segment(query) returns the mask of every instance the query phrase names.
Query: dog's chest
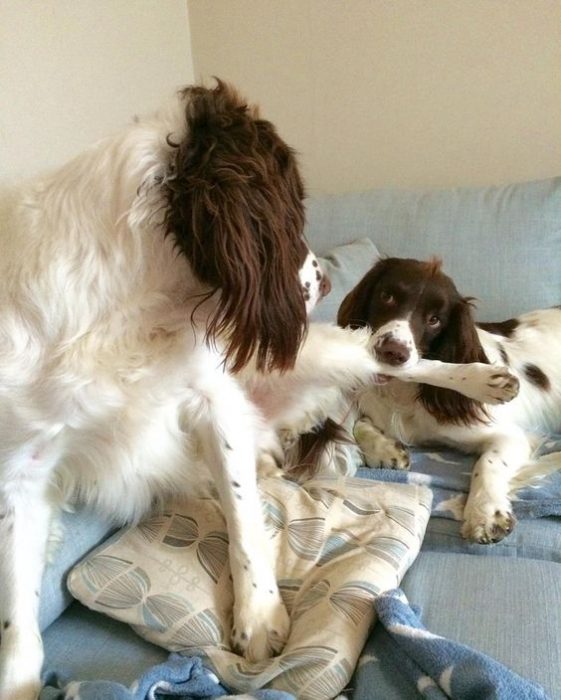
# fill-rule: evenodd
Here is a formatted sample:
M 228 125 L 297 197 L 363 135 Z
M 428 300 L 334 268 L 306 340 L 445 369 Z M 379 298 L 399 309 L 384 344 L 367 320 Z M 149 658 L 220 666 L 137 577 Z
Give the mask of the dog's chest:
M 43 408 L 52 418 L 77 427 L 82 423 L 106 419 L 126 408 L 129 404 L 141 405 L 149 398 L 153 401 L 173 393 L 178 384 L 185 386 L 187 369 L 185 360 L 193 352 L 194 340 L 189 327 L 182 327 L 183 320 L 161 317 L 156 324 L 152 318 L 129 321 L 124 317 L 94 325 L 89 332 L 46 359 L 40 373 L 40 381 L 43 391 L 34 395 L 49 397 Z
M 370 389 L 362 394 L 359 401 L 360 412 L 369 417 L 375 426 L 384 432 L 408 443 L 418 440 L 420 434 L 424 433 L 422 417 L 424 413 L 417 401 L 418 385 L 391 380 L 387 385 Z

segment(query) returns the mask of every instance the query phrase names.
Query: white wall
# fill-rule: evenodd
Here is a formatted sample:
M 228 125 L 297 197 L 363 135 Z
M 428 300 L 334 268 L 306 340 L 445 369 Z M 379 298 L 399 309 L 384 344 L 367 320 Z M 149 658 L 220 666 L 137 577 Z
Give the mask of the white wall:
M 300 151 L 308 187 L 312 192 L 359 190 L 377 186 L 436 186 L 486 184 L 540 178 L 561 173 L 561 1 L 552 0 L 188 0 L 196 79 L 215 74 L 238 84 L 249 98 L 262 103 L 264 115 L 276 122 L 283 136 Z
M 193 74 L 186 0 L 0 0 L 0 178 L 7 180 L 29 175 L 62 162 L 90 143 L 126 123 L 136 113 L 151 112 L 168 95 L 180 85 L 192 82 Z

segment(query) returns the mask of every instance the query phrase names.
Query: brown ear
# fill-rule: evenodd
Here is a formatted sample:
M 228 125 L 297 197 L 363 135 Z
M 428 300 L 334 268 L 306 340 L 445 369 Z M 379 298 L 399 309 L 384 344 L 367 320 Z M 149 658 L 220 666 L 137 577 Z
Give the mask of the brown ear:
M 183 143 L 169 145 L 176 148 L 171 174 L 164 183 L 167 200 L 166 231 L 174 237 L 178 248 L 186 257 L 195 275 L 209 290 L 207 298 L 217 293 L 215 312 L 208 320 L 205 339 L 211 345 L 218 336 L 225 340 L 227 365 L 233 371 L 240 371 L 254 355 L 258 370 L 287 369 L 293 366 L 307 323 L 305 304 L 298 273 L 308 251 L 302 236 L 304 224 L 303 189 L 294 153 L 282 140 L 271 123 L 261 119 L 231 87 L 219 81 L 214 90 L 196 86 L 185 91 L 187 134 Z
M 337 316 L 337 322 L 339 326 L 344 327 L 349 326 L 353 328 L 368 326 L 368 318 L 369 310 L 373 289 L 382 273 L 387 269 L 388 260 L 379 260 L 366 274 L 360 281 L 346 296 L 341 303 Z
M 461 298 L 454 307 L 445 327 L 432 344 L 426 357 L 444 362 L 456 363 L 460 364 L 476 362 L 489 362 L 480 343 L 471 310 L 472 306 L 472 300 L 468 298 Z M 441 422 L 470 424 L 475 421 L 482 421 L 486 419 L 487 415 L 482 404 L 455 391 L 423 384 L 420 388 L 419 399 L 429 413 L 435 417 Z

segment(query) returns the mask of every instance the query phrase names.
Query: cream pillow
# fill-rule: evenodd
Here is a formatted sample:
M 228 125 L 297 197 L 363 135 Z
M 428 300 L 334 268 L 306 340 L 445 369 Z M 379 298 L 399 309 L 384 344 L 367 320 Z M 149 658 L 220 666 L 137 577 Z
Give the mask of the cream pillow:
M 252 664 L 229 650 L 232 598 L 228 554 L 228 539 L 222 512 L 216 499 L 190 499 L 132 529 L 122 530 L 73 569 L 67 582 L 71 591 L 85 606 L 132 625 L 140 636 L 167 649 L 202 656 L 227 686 L 246 693 L 265 686 L 294 693 L 300 700 L 332 698 L 347 685 L 374 618 L 372 600 L 378 593 L 396 587 L 417 555 L 430 513 L 431 493 L 425 486 L 385 484 L 358 479 L 342 479 L 323 477 L 301 486 L 280 478 L 266 478 L 260 483 L 271 545 L 276 555 L 278 583 L 291 617 L 291 634 L 281 656 Z

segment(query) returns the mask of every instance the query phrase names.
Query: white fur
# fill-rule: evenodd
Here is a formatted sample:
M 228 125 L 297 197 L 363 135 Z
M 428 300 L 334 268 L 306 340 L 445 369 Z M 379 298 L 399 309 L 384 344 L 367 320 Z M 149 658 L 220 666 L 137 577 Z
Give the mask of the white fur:
M 172 145 L 185 137 L 183 96 L 155 117 L 137 122 L 121 133 L 101 142 L 54 173 L 7 193 L 0 208 L 0 616 L 4 626 L 0 654 L 0 700 L 33 700 L 38 693 L 42 650 L 37 620 L 38 599 L 53 501 L 60 495 L 90 503 L 117 522 L 137 522 L 156 502 L 201 488 L 211 479 L 219 492 L 229 531 L 231 567 L 235 597 L 233 641 L 250 659 L 260 659 L 280 648 L 288 632 L 288 618 L 277 588 L 255 479 L 255 466 L 258 454 L 280 455 L 275 430 L 288 429 L 327 414 L 327 405 L 343 410 L 338 391 L 353 392 L 384 368 L 371 357 L 368 334 L 327 327 L 311 328 L 293 372 L 264 375 L 249 368 L 234 378 L 225 368 L 221 340 L 209 346 L 204 341 L 205 324 L 216 298 L 198 304 L 205 289 L 192 273 L 187 260 L 175 251 L 172 237 L 164 238 L 159 185 L 166 176 Z M 501 375 L 506 384 L 496 387 L 489 366 L 475 367 L 472 390 L 477 398 L 508 399 L 507 372 Z M 448 384 L 458 370 L 422 362 L 407 371 L 412 379 Z M 325 292 L 310 254 L 300 273 L 302 285 L 308 282 L 308 309 Z
M 171 237 L 164 238 L 159 183 L 165 178 L 172 148 L 167 141 L 180 142 L 185 135 L 185 97 L 178 97 L 156 117 L 139 121 L 118 135 L 103 141 L 52 174 L 8 192 L 0 209 L 0 616 L 3 625 L 0 658 L 0 700 L 33 700 L 38 692 L 42 651 L 37 619 L 38 601 L 52 504 L 59 493 L 94 505 L 98 510 L 121 523 L 138 521 L 154 504 L 170 495 L 195 491 L 212 479 L 218 489 L 229 529 L 230 559 L 235 597 L 233 640 L 251 659 L 264 658 L 283 643 L 288 631 L 288 618 L 276 584 L 255 479 L 256 454 L 263 449 L 275 452 L 277 441 L 237 379 L 224 369 L 221 341 L 210 347 L 203 342 L 206 318 L 215 301 L 211 299 L 195 308 L 204 289 L 184 257 L 177 254 Z M 309 308 L 321 295 L 311 253 L 301 273 L 302 284 L 309 280 Z
M 376 383 L 389 381 L 390 375 L 401 379 L 404 387 L 414 386 L 418 381 L 445 388 L 452 388 L 474 399 L 492 404 L 510 401 L 518 390 L 518 383 L 506 368 L 482 363 L 466 365 L 420 360 L 413 366 L 398 367 L 382 364 L 375 357 L 375 348 L 380 336 L 365 328 L 352 330 L 328 324 L 312 323 L 302 345 L 294 369 L 286 373 L 273 372 L 265 376 L 252 371 L 245 371 L 244 382 L 252 401 L 259 406 L 270 427 L 280 434 L 285 449 L 293 447 L 300 435 L 311 430 L 329 418 L 348 427 L 351 432 L 356 416 L 356 402 L 364 395 L 377 396 Z M 335 443 L 324 457 L 322 468 L 351 475 L 362 461 L 362 455 L 355 443 Z M 292 459 L 289 449 L 288 462 Z
M 409 461 L 403 458 L 402 446 L 394 440 L 410 445 L 445 444 L 480 456 L 473 469 L 470 492 L 464 513 L 463 533 L 465 537 L 484 543 L 499 540 L 509 532 L 515 522 L 511 512 L 512 491 L 538 475 L 548 473 L 560 467 L 559 455 L 535 463 L 532 458 L 535 445 L 534 434 L 558 431 L 561 423 L 561 310 L 556 308 L 528 313 L 519 318 L 519 325 L 512 337 L 508 338 L 478 329 L 479 338 L 486 355 L 493 364 L 487 366 L 494 371 L 504 366 L 499 343 L 507 354 L 509 371 L 519 380 L 520 391 L 514 399 L 502 405 L 487 405 L 488 420 L 468 425 L 440 422 L 428 412 L 417 399 L 418 389 L 415 381 L 436 384 L 434 377 L 422 381 L 417 374 L 425 361 L 421 360 L 414 368 L 404 371 L 406 381 L 389 381 L 381 386 L 367 389 L 358 396 L 355 410 L 346 413 L 346 423 L 351 432 L 355 418 L 363 416 L 355 428 L 355 434 L 362 452 L 352 454 L 354 465 L 363 457 L 370 466 L 407 468 Z M 474 398 L 473 392 L 475 373 L 480 373 L 477 364 L 461 365 L 449 387 Z M 550 385 L 546 390 L 530 382 L 524 368 L 529 364 L 535 364 L 548 378 Z M 383 330 L 375 332 L 372 341 L 375 347 Z M 495 378 L 497 385 L 503 385 L 504 377 L 499 373 Z M 452 380 L 446 365 L 441 365 L 441 369 Z M 342 414 L 338 409 L 334 414 L 335 419 Z

